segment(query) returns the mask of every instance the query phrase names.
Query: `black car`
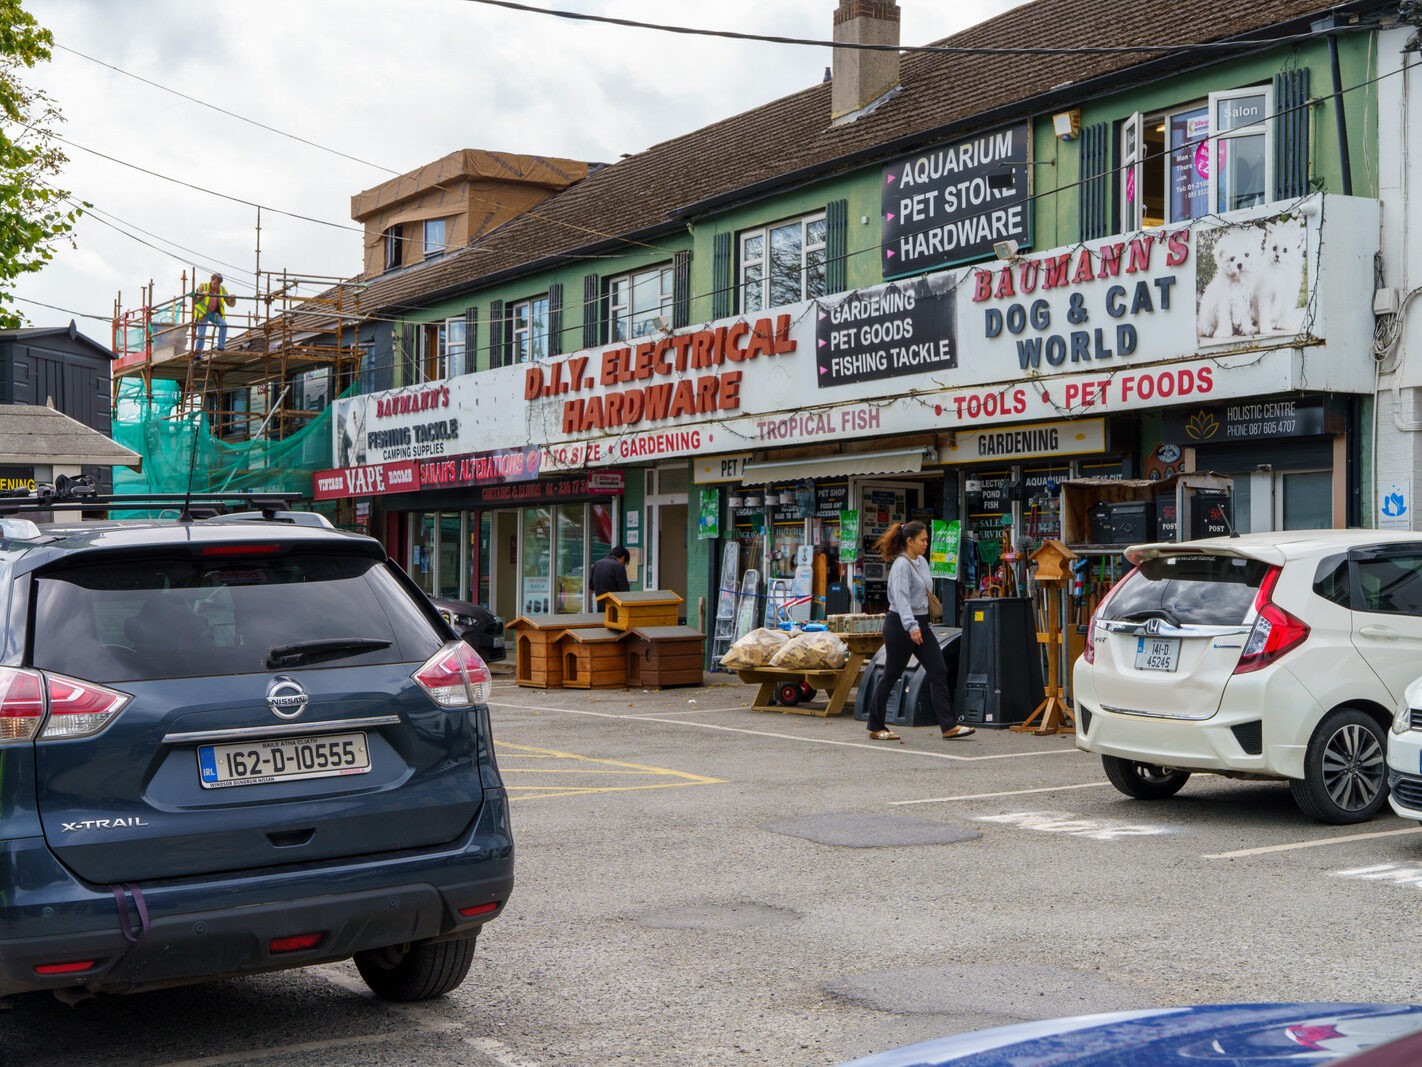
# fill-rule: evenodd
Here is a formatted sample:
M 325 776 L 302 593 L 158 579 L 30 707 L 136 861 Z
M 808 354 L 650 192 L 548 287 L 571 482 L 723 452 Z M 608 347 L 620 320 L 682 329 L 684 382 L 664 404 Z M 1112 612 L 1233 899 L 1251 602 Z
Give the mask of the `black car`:
M 431 602 L 443 617 L 465 641 L 471 645 L 485 662 L 505 659 L 504 623 L 498 616 L 483 606 L 470 602 L 430 596 Z
M 465 978 L 481 927 L 503 911 L 513 885 L 513 848 L 506 792 L 495 763 L 488 710 L 489 671 L 374 539 L 334 530 L 315 515 L 200 516 L 186 501 L 179 521 L 69 521 L 38 526 L 24 517 L 25 501 L 0 500 L 0 862 L 6 874 L 0 940 L 0 997 L 47 989 L 70 1001 L 95 992 L 124 993 L 352 958 L 369 987 L 386 999 L 419 1000 L 447 993 Z M 86 512 L 109 502 L 88 496 Z

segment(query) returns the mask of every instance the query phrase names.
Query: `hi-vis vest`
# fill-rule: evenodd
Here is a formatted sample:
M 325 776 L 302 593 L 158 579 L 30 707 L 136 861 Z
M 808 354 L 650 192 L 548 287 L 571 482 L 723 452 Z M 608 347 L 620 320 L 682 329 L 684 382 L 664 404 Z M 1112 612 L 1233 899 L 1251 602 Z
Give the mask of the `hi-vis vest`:
M 217 293 L 209 292 L 210 281 L 199 286 L 194 295 L 194 318 L 201 320 L 210 312 L 209 301 L 215 301 L 216 310 L 221 314 L 224 304 L 223 299 L 227 294 L 225 286 L 219 285 Z

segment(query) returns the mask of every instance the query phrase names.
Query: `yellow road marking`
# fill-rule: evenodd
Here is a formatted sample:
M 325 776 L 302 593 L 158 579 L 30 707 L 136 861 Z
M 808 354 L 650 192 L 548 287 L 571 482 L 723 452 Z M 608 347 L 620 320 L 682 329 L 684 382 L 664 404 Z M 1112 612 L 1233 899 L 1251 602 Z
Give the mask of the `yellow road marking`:
M 499 742 L 495 745 L 502 761 L 567 759 L 590 765 L 586 767 L 551 767 L 546 765 L 523 767 L 502 767 L 503 774 L 527 773 L 640 776 L 670 777 L 675 781 L 644 784 L 577 787 L 554 785 L 508 785 L 506 790 L 520 795 L 510 797 L 511 801 L 543 798 L 683 787 L 693 785 L 724 784 L 725 780 L 670 769 L 619 761 L 598 759 L 555 750 Z

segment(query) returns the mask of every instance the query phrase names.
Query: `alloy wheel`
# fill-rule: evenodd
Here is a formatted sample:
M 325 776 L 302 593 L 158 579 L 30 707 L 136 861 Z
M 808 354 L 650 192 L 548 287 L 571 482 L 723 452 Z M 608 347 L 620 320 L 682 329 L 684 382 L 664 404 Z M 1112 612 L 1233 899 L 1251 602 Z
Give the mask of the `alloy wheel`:
M 1322 755 L 1322 782 L 1334 804 L 1347 811 L 1356 811 L 1367 807 L 1383 788 L 1385 759 L 1382 747 L 1373 734 L 1359 724 L 1350 723 L 1340 728 L 1329 738 Z

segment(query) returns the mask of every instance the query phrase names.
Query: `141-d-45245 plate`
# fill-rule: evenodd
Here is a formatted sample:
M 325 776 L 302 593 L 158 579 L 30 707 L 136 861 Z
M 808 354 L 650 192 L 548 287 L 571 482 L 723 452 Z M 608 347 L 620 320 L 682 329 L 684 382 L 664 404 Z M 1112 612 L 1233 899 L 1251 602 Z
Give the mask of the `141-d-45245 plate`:
M 1135 669 L 1173 672 L 1177 670 L 1181 644 L 1180 638 L 1166 638 L 1145 636 L 1139 638 L 1135 658 Z
M 205 788 L 217 788 L 365 773 L 371 769 L 365 734 L 353 733 L 273 739 L 226 745 L 202 746 L 197 750 L 201 786 Z

